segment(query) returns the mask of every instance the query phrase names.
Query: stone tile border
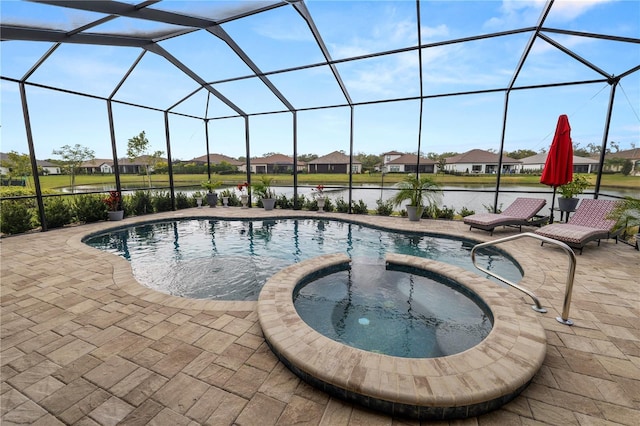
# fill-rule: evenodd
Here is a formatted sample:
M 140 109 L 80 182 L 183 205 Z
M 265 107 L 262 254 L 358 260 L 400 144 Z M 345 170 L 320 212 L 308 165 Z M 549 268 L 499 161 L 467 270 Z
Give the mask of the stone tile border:
M 492 330 L 484 341 L 469 350 L 447 357 L 418 359 L 395 357 L 368 352 L 341 344 L 322 335 L 311 328 L 299 317 L 293 304 L 293 292 L 298 283 L 311 274 L 350 262 L 350 258 L 342 253 L 316 257 L 285 268 L 273 276 L 263 288 L 258 301 L 258 316 L 266 341 L 281 361 L 304 380 L 335 396 L 395 415 L 424 419 L 446 419 L 476 416 L 499 407 L 516 397 L 527 385 L 542 365 L 546 352 L 546 334 L 534 312 L 506 289 L 463 269 L 439 262 L 407 255 L 387 254 L 386 262 L 434 272 L 462 284 L 478 295 L 487 305 L 493 314 L 494 322 Z

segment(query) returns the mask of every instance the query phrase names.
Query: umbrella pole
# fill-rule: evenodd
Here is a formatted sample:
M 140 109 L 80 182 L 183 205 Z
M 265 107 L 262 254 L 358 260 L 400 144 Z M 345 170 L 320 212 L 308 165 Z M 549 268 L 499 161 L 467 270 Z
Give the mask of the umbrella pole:
M 551 205 L 550 222 L 548 223 L 552 224 L 554 221 L 554 205 L 556 197 L 556 191 L 557 187 L 555 185 L 553 188 L 552 203 Z

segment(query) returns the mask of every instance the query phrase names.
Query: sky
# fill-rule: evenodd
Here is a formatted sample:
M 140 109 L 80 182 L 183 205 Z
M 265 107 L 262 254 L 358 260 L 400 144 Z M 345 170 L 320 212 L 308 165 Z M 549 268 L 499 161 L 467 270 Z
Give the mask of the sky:
M 537 1 L 420 1 L 420 31 L 422 44 L 430 46 L 422 51 L 424 101 L 420 140 L 419 100 L 399 100 L 421 96 L 418 50 L 336 63 L 336 68 L 354 106 L 352 111 L 329 66 L 271 74 L 267 77 L 296 110 L 298 153 L 324 155 L 340 149 L 348 153 L 352 141 L 354 153 L 380 154 L 389 151 L 422 152 L 465 152 L 473 148 L 500 150 L 505 114 L 504 151 L 528 149 L 538 152 L 550 146 L 559 114 L 568 114 L 575 148 L 602 144 L 612 86 L 603 82 L 549 88 L 491 92 L 508 87 L 531 36 L 531 31 L 463 43 L 446 44 L 441 42 L 535 26 L 545 2 Z M 173 159 L 187 160 L 206 154 L 205 115 L 208 120 L 210 151 L 234 157 L 246 156 L 246 120 L 198 85 L 159 55 L 136 48 L 62 44 L 33 73 L 26 82 L 74 91 L 77 95 L 26 84 L 26 96 L 37 159 L 56 158 L 51 152 L 63 146 L 79 144 L 93 149 L 97 158 L 112 157 L 106 99 L 114 92 L 113 115 L 118 158 L 126 156 L 127 141 L 144 130 L 150 142 L 150 151 L 167 151 L 164 111 L 170 111 L 168 123 Z M 249 156 L 276 152 L 293 155 L 294 120 L 287 108 L 257 77 L 227 81 L 253 73 L 221 40 L 203 29 L 158 43 L 248 115 Z M 334 61 L 412 47 L 418 44 L 417 10 L 415 1 L 304 1 Z M 288 5 L 223 24 L 222 28 L 264 73 L 324 62 L 324 57 L 305 21 L 292 5 Z M 632 0 L 555 1 L 544 27 L 640 39 L 640 2 Z M 517 87 L 603 79 L 601 75 L 539 37 L 514 83 Z M 546 36 L 609 75 L 619 75 L 640 65 L 640 44 L 544 32 Z M 608 142 L 614 141 L 622 150 L 640 146 L 640 70 L 622 79 L 615 89 Z M 40 4 L 1 0 L 0 9 L 2 25 L 25 24 L 68 30 L 99 19 L 105 15 Z M 0 81 L 0 151 L 27 153 L 28 148 L 18 83 L 4 79 Z M 0 45 L 0 76 L 20 80 L 53 45 L 45 42 L 3 41 Z M 152 8 L 215 19 L 241 9 L 275 2 L 161 1 Z M 121 17 L 90 29 L 99 33 L 162 33 L 177 26 Z M 139 58 L 138 64 L 116 92 L 119 83 Z M 453 96 L 440 95 L 475 91 L 488 92 Z M 96 99 L 78 94 L 96 95 Z

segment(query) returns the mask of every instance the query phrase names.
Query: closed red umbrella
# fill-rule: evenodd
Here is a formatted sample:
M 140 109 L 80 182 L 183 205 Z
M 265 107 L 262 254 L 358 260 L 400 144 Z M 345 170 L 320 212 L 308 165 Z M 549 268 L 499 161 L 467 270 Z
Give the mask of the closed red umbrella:
M 555 134 L 545 163 L 540 182 L 554 187 L 552 202 L 550 222 L 553 223 L 553 215 L 556 192 L 557 187 L 573 181 L 573 154 L 572 143 L 570 135 L 571 130 L 567 116 L 563 114 L 559 116 Z

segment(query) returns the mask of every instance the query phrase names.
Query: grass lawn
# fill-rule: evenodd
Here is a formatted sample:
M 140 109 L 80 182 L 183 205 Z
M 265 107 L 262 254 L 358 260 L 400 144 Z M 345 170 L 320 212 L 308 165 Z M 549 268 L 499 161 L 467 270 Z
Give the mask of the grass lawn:
M 316 185 L 321 184 L 326 186 L 337 185 L 343 186 L 348 184 L 349 176 L 345 174 L 298 174 L 298 185 Z M 496 180 L 496 175 L 482 175 L 460 176 L 438 174 L 433 176 L 437 182 L 443 185 L 482 184 L 494 184 Z M 621 174 L 607 174 L 602 177 L 601 187 L 640 189 L 640 177 L 634 176 L 625 176 Z M 115 187 L 115 177 L 111 175 L 78 175 L 76 179 L 76 185 L 102 185 Z M 42 189 L 50 189 L 54 190 L 70 186 L 70 177 L 66 175 L 51 175 L 39 177 Z M 540 176 L 530 175 L 502 175 L 501 184 L 539 185 Z M 201 182 L 206 180 L 206 175 L 193 175 L 175 174 L 174 179 L 175 186 L 199 186 Z M 120 178 L 123 185 L 129 188 L 148 188 L 146 176 L 122 174 Z M 381 181 L 381 173 L 353 175 L 353 185 L 368 184 L 379 185 Z M 232 186 L 246 181 L 246 175 L 242 174 L 232 175 L 213 175 L 212 180 L 218 179 L 222 181 L 225 186 Z M 293 176 L 285 174 L 269 175 L 274 178 L 273 184 L 277 186 L 288 186 L 293 185 Z M 153 187 L 169 186 L 168 175 L 151 175 Z M 401 173 L 393 173 L 384 175 L 384 182 L 385 186 L 395 183 L 403 179 L 405 175 Z M 590 183 L 595 186 L 596 175 L 589 175 Z M 29 180 L 32 188 L 33 180 Z

